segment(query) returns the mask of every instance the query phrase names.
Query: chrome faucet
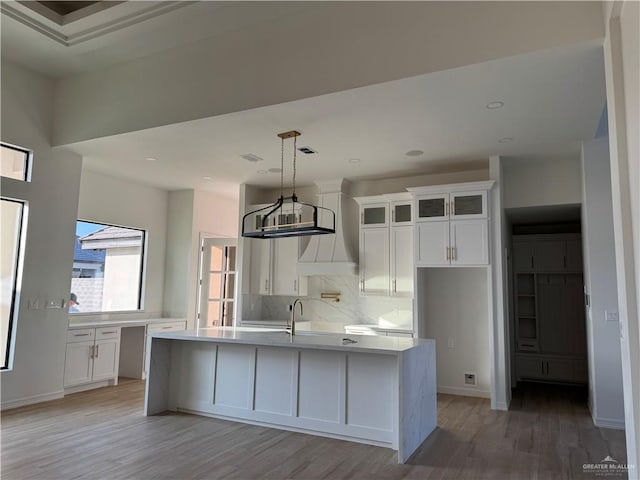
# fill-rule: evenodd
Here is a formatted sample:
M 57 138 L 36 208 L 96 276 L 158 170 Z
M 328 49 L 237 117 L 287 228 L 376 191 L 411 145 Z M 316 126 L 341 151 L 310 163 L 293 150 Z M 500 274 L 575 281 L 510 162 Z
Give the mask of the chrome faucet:
M 298 298 L 297 298 L 290 307 L 291 315 L 291 320 L 290 325 L 288 324 L 286 329 L 289 334 L 293 336 L 294 334 L 295 336 L 295 313 L 296 305 L 300 305 L 300 314 L 302 317 L 303 313 L 303 306 L 302 301 Z

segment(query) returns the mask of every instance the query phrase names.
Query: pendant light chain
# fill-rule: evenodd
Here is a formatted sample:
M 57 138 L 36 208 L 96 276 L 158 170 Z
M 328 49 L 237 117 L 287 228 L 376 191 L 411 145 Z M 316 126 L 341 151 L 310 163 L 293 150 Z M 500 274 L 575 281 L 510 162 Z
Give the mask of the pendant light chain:
M 293 179 L 292 183 L 293 191 L 293 195 L 295 198 L 296 194 L 295 190 L 296 184 L 296 157 L 297 147 L 296 149 L 297 141 L 297 136 L 298 135 L 294 136 L 293 155 Z
M 284 196 L 284 192 L 283 194 L 284 188 L 283 178 L 284 176 L 284 138 L 285 137 L 281 138 L 281 167 L 280 171 L 281 175 L 280 195 L 283 199 Z

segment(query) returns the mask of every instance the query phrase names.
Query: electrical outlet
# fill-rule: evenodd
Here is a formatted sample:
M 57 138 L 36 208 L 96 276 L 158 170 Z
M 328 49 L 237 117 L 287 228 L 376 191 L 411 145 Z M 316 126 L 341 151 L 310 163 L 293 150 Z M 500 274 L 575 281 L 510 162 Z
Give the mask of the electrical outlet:
M 45 308 L 48 309 L 61 309 L 64 302 L 64 300 L 48 299 L 45 303 Z
M 476 386 L 477 386 L 476 377 L 476 373 L 466 372 L 464 374 L 464 381 L 465 385 Z
M 618 311 L 613 310 L 615 311 L 605 311 L 605 321 L 610 322 L 619 322 L 619 318 Z
M 448 341 L 447 345 L 449 349 L 451 349 L 455 348 L 455 342 L 453 338 L 449 338 Z
M 30 310 L 38 310 L 40 307 L 40 302 L 38 298 L 31 298 L 33 299 L 29 299 L 28 302 L 27 309 Z

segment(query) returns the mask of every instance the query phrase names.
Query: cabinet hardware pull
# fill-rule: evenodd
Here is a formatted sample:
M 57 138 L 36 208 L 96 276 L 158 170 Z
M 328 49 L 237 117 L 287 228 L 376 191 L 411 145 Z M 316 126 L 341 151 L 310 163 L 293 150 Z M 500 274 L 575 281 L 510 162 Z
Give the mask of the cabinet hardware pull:
M 361 279 L 361 291 L 364 292 L 364 287 L 365 283 L 364 279 Z
M 450 247 L 446 246 L 448 247 L 445 247 L 446 251 L 446 259 L 449 260 L 450 260 Z
M 361 224 L 364 224 L 364 212 L 361 212 Z
M 457 260 L 457 247 L 451 247 L 452 249 L 452 260 Z
M 567 255 L 563 256 L 563 265 L 566 270 L 567 267 L 567 263 L 566 256 Z
M 455 205 L 454 201 L 449 202 L 451 203 L 450 212 L 451 210 L 451 216 L 454 216 L 455 214 Z
M 269 280 L 265 279 L 265 291 L 268 291 L 268 281 Z
M 106 332 L 101 332 L 101 334 L 114 334 L 118 332 L 115 331 L 110 331 Z
M 534 266 L 534 258 L 535 257 L 531 256 L 531 267 L 533 270 Z
M 395 293 L 397 292 L 396 285 L 396 281 L 394 278 L 393 283 L 393 292 Z
M 293 290 L 296 291 L 297 291 L 297 280 L 294 280 Z
M 90 336 L 90 334 L 86 333 L 82 334 L 74 334 L 75 337 L 77 337 Z
M 170 329 L 173 327 L 169 326 L 166 326 L 161 328 L 164 330 Z
M 549 363 L 547 360 L 546 365 L 546 374 L 549 375 Z
M 445 202 L 447 201 L 443 202 L 445 203 L 445 216 L 448 216 L 449 214 L 449 202 Z
M 99 345 L 96 345 L 95 348 L 95 357 L 93 358 L 98 358 L 99 354 Z
M 541 362 L 541 374 L 544 375 L 544 362 Z
M 90 349 L 89 358 L 92 359 L 94 358 L 94 351 L 95 347 L 93 344 Z

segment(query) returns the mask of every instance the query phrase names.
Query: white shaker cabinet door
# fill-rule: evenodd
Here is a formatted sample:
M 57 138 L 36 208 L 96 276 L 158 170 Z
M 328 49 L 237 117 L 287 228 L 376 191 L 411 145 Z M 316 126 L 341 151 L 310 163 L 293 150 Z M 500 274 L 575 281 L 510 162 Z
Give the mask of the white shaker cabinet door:
M 368 228 L 360 230 L 360 293 L 363 295 L 389 295 L 389 228 Z
M 464 220 L 462 221 L 451 221 L 451 265 L 486 265 L 489 263 L 488 252 L 488 224 L 487 220 Z
M 93 360 L 91 355 L 94 344 L 93 340 L 86 342 L 68 343 L 66 347 L 66 352 L 64 376 L 64 386 L 67 387 L 91 382 L 92 378 L 92 368 Z
M 404 226 L 400 227 L 391 227 L 391 246 L 390 250 L 391 260 L 391 296 L 404 296 L 409 297 L 413 295 L 413 270 L 414 266 L 413 259 L 413 226 Z
M 417 255 L 416 264 L 419 266 L 430 266 L 447 265 L 450 263 L 449 256 L 449 225 L 450 221 L 439 221 L 437 222 L 431 222 L 417 223 L 415 227 L 416 229 L 416 239 L 417 245 L 416 251 Z
M 271 294 L 276 295 L 299 296 L 303 296 L 307 295 L 307 281 L 306 277 L 299 277 L 297 273 L 297 265 L 299 257 L 299 237 L 286 237 L 273 240 L 274 244 L 272 261 L 273 269 Z
M 110 379 L 117 377 L 119 358 L 119 339 L 108 339 L 106 340 L 96 340 L 94 349 L 93 370 L 92 380 L 95 381 Z
M 251 279 L 251 294 L 270 295 L 272 286 L 271 282 L 272 240 L 266 239 L 250 239 L 251 249 L 250 265 Z

